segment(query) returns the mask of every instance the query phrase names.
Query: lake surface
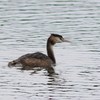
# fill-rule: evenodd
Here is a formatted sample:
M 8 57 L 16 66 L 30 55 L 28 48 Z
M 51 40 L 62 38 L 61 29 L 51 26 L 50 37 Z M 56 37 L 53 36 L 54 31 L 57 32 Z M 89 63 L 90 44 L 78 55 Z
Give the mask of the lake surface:
M 100 0 L 0 0 L 0 66 L 0 100 L 7 100 L 5 99 L 12 100 L 100 100 Z M 57 75 L 48 76 L 47 70 L 36 71 L 38 72 L 34 74 L 30 74 L 34 71 L 32 70 L 20 70 L 14 67 L 10 68 L 7 66 L 8 62 L 13 60 L 24 54 L 39 51 L 46 54 L 46 48 L 45 50 L 46 42 L 47 38 L 49 37 L 51 33 L 60 34 L 66 39 L 71 41 L 73 43 L 66 43 L 56 44 L 54 48 L 57 64 L 54 68 Z

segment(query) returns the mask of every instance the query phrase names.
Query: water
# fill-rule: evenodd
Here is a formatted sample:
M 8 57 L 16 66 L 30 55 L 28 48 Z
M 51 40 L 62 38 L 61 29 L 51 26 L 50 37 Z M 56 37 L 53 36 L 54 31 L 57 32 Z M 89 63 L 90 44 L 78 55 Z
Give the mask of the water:
M 39 1 L 35 0 L 0 0 L 0 66 L 1 64 L 0 71 L 0 100 L 4 100 L 8 99 L 15 100 L 70 100 L 99 100 L 100 98 L 100 40 L 100 0 L 43 0 Z M 16 68 L 8 68 L 7 63 L 12 60 L 17 58 L 22 55 L 27 53 L 39 51 L 43 53 L 46 53 L 45 47 L 46 43 L 46 39 L 49 37 L 50 33 L 54 33 L 61 34 L 66 39 L 73 42 L 69 44 L 64 43 L 60 44 L 56 44 L 54 48 L 57 62 L 57 65 L 54 67 L 55 71 L 59 75 L 48 76 L 48 73 L 44 70 L 39 71 L 34 74 L 30 74 L 34 71 L 30 70 L 22 71 Z

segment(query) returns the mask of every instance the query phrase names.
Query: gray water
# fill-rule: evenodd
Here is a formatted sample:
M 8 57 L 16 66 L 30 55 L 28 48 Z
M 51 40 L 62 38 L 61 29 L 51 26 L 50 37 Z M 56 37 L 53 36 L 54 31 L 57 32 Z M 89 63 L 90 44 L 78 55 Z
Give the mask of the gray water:
M 0 0 L 0 66 L 0 100 L 100 100 L 100 0 Z M 73 43 L 66 43 L 56 44 L 54 48 L 57 64 L 54 68 L 57 75 L 48 76 L 47 70 L 36 71 L 38 72 L 34 74 L 30 74 L 34 71 L 32 70 L 20 70 L 14 67 L 10 68 L 7 66 L 8 62 L 13 60 L 24 54 L 39 51 L 46 54 L 46 48 L 45 50 L 46 42 L 47 38 L 49 37 L 51 33 L 60 34 L 66 39 L 71 41 Z

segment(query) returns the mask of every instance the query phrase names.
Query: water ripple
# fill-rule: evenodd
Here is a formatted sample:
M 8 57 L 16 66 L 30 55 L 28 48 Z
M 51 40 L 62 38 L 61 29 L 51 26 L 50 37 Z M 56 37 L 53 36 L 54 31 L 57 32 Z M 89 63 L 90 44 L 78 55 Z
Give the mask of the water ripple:
M 4 0 L 0 2 L 0 45 L 1 49 L 0 54 L 0 65 L 1 63 L 0 72 L 0 79 L 1 77 L 0 84 L 0 99 L 3 100 L 8 99 L 17 100 L 21 99 L 22 100 L 34 100 L 32 99 L 41 100 L 65 100 L 69 99 L 74 100 L 99 100 L 100 96 L 100 57 L 100 31 L 99 27 L 100 21 L 100 1 L 98 0 L 46 0 L 42 1 L 32 0 Z M 55 45 L 55 53 L 57 61 L 57 66 L 53 67 L 58 75 L 48 76 L 47 70 L 41 70 L 34 74 L 30 74 L 34 71 L 31 70 L 29 71 L 25 70 L 23 71 L 16 68 L 8 68 L 7 63 L 12 60 L 17 58 L 22 55 L 26 53 L 34 52 L 39 51 L 43 53 L 46 53 L 45 47 L 47 38 L 49 37 L 50 33 L 55 33 L 63 35 L 65 39 L 72 41 L 72 43 L 68 44 L 64 43 Z

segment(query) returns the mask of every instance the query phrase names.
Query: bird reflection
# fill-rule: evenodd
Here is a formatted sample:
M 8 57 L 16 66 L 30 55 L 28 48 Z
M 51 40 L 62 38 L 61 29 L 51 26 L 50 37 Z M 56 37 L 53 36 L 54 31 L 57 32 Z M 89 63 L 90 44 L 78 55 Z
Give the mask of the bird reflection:
M 53 67 L 44 68 L 40 67 L 33 67 L 35 68 L 28 66 L 25 67 L 25 66 L 21 68 L 20 67 L 16 67 L 17 69 L 22 71 L 27 70 L 32 70 L 33 72 L 32 71 L 30 75 L 36 74 L 38 72 L 44 69 L 45 70 L 47 71 L 48 75 L 48 76 L 57 75 L 57 73 L 55 73 L 55 71 Z

